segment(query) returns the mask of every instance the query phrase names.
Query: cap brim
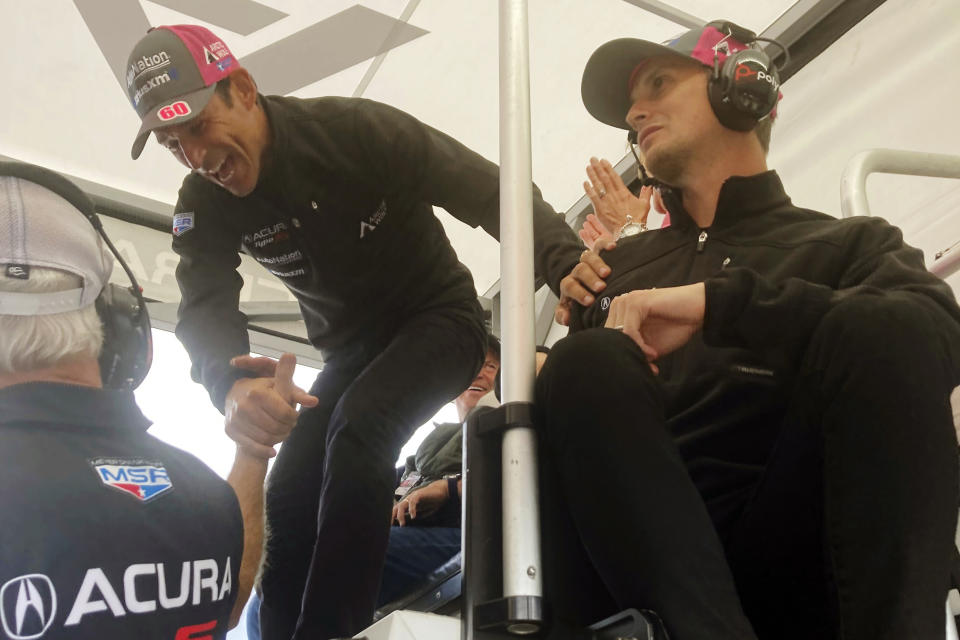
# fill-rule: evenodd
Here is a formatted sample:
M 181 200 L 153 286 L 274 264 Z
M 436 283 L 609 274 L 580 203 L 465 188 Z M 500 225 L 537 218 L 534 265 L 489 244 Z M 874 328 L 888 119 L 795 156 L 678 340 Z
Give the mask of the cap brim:
M 625 119 L 630 108 L 629 85 L 631 74 L 642 61 L 649 58 L 667 55 L 689 59 L 686 55 L 668 47 L 648 41 L 630 38 L 622 38 L 604 44 L 593 53 L 585 66 L 581 86 L 582 100 L 589 113 L 598 120 L 611 126 L 626 130 L 630 129 Z
M 142 119 L 142 124 L 137 134 L 131 150 L 131 157 L 135 160 L 140 156 L 150 133 L 156 129 L 163 127 L 179 124 L 190 121 L 200 114 L 212 97 L 215 90 L 215 83 L 196 91 L 171 99 L 162 105 L 150 110 Z M 159 115 L 162 108 L 177 102 L 185 102 L 190 108 L 189 113 L 166 120 L 162 120 Z

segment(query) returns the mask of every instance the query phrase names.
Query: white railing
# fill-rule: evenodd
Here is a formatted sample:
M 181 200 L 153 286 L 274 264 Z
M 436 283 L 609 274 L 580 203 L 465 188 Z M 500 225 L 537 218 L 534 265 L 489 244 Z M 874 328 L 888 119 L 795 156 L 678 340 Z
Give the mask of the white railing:
M 844 218 L 856 215 L 871 215 L 866 192 L 866 178 L 873 173 L 882 173 L 960 179 L 960 156 L 889 149 L 872 149 L 858 153 L 846 164 L 841 183 L 841 210 Z M 929 268 L 932 273 L 945 278 L 960 270 L 960 242 L 954 242 L 951 246 L 938 252 Z

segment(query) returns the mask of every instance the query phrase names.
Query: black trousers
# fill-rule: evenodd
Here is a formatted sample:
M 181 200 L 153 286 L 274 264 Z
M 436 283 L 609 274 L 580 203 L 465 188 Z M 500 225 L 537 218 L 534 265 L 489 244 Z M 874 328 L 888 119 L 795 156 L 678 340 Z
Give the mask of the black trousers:
M 261 630 L 264 640 L 316 639 L 352 636 L 372 622 L 389 532 L 396 458 L 413 431 L 467 386 L 484 360 L 485 334 L 478 306 L 465 309 L 431 310 L 410 319 L 387 340 L 369 339 L 349 353 L 340 353 L 328 360 L 310 392 L 319 398 L 319 406 L 302 412 L 295 429 L 283 445 L 268 479 L 266 494 L 267 533 L 265 564 L 262 576 Z
M 823 639 L 866 640 L 943 638 L 950 563 L 958 512 L 958 453 L 948 396 L 958 377 L 926 312 L 876 296 L 853 296 L 826 314 L 810 341 L 778 424 L 772 424 L 768 460 L 736 509 L 712 505 L 691 475 L 691 447 L 672 436 L 663 390 L 634 342 L 617 331 L 596 328 L 564 339 L 555 346 L 536 384 L 542 432 L 542 492 L 545 596 L 557 615 L 556 638 L 565 626 L 588 624 L 630 606 L 658 611 L 673 640 L 776 639 Z

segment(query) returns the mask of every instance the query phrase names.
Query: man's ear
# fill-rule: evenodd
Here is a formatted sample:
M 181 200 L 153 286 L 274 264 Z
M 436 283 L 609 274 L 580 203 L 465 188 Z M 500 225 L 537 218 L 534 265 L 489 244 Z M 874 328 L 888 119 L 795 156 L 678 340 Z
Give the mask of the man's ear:
M 244 106 L 248 109 L 252 108 L 256 104 L 257 98 L 257 87 L 255 81 L 252 76 L 246 69 L 242 67 L 230 74 L 231 85 L 230 89 L 234 99 Z

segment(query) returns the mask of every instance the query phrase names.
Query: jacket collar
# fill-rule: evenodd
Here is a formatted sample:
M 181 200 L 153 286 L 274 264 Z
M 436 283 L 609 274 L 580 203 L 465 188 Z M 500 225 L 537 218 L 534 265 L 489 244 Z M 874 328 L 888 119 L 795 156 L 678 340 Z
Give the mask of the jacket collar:
M 715 217 L 711 228 L 715 229 L 732 226 L 741 219 L 754 216 L 790 204 L 790 199 L 785 192 L 781 181 L 776 171 L 770 170 L 753 176 L 732 176 L 725 181 L 720 190 Z M 661 195 L 664 203 L 670 213 L 672 226 L 685 227 L 694 226 L 694 222 L 684 208 L 682 202 L 682 192 L 678 189 L 667 188 Z
M 281 150 L 289 149 L 287 123 L 284 113 L 284 104 L 273 96 L 265 96 L 260 94 L 260 103 L 265 112 L 270 127 L 271 141 L 264 158 L 261 172 L 255 192 L 264 191 L 269 192 L 277 185 L 281 184 L 286 173 L 285 164 L 285 154 Z
M 35 423 L 76 428 L 119 429 L 139 431 L 146 431 L 151 423 L 142 413 L 136 404 L 133 392 L 88 387 L 58 383 L 33 382 L 10 386 L 0 390 L 0 426 L 18 423 Z

